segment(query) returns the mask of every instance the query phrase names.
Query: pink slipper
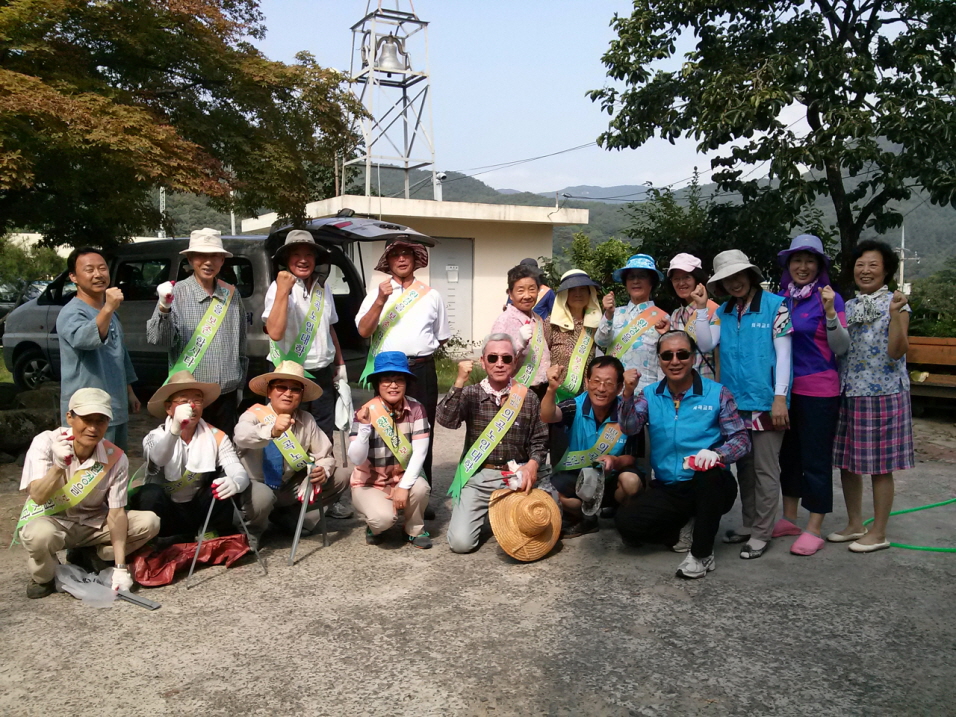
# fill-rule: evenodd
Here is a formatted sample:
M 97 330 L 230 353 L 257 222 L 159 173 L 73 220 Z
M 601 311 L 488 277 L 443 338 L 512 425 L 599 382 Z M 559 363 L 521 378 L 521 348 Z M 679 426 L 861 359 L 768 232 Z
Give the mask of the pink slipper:
M 782 518 L 777 521 L 773 529 L 772 534 L 773 538 L 788 536 L 801 535 L 802 531 L 797 525 L 785 518 Z
M 805 531 L 804 531 L 791 547 L 790 552 L 795 555 L 809 556 L 814 554 L 824 547 L 825 541 L 820 537 Z

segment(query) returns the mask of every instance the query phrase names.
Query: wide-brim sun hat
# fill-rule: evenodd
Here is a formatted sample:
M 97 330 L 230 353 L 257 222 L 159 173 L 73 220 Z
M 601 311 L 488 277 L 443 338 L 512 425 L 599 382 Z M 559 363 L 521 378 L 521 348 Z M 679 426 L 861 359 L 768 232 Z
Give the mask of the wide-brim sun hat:
M 310 232 L 303 230 L 292 230 L 287 235 L 284 243 L 275 253 L 273 257 L 274 261 L 281 263 L 285 262 L 288 252 L 298 246 L 307 246 L 311 248 L 317 259 L 328 255 L 329 251 L 324 247 L 316 243 L 314 238 Z
M 545 557 L 552 549 L 560 536 L 561 510 L 551 496 L 541 489 L 532 489 L 529 493 L 500 489 L 492 493 L 489 503 L 489 518 L 493 532 L 501 548 L 510 556 L 520 561 L 529 562 Z
M 681 270 L 690 274 L 697 270 L 703 270 L 702 263 L 698 257 L 688 253 L 679 253 L 672 258 L 667 269 L 667 277 L 675 270 Z
M 271 381 L 279 379 L 287 379 L 299 382 L 303 385 L 304 389 L 302 396 L 302 402 L 308 402 L 319 398 L 323 392 L 320 386 L 305 377 L 304 367 L 295 361 L 285 360 L 278 365 L 275 371 L 263 374 L 254 378 L 249 381 L 249 388 L 259 396 L 268 396 L 268 386 Z
M 587 467 L 580 470 L 575 486 L 575 492 L 578 498 L 582 501 L 581 510 L 584 515 L 588 517 L 595 515 L 599 512 L 603 500 L 605 485 L 605 478 L 603 464 L 599 464 L 595 467 Z
M 654 272 L 657 276 L 659 281 L 663 281 L 664 275 L 657 267 L 653 258 L 646 254 L 635 254 L 630 257 L 624 267 L 614 270 L 612 276 L 614 281 L 618 283 L 623 283 L 623 277 L 624 273 L 630 270 L 644 270 Z
M 830 266 L 831 259 L 825 252 L 821 239 L 815 235 L 809 234 L 801 234 L 791 240 L 789 248 L 778 252 L 778 261 L 782 267 L 787 268 L 790 256 L 795 253 L 803 251 L 810 252 L 817 255 L 822 258 L 827 268 Z
M 68 408 L 71 413 L 82 416 L 94 414 L 101 414 L 113 419 L 110 394 L 100 388 L 81 388 L 74 392 L 70 398 Z
M 577 287 L 591 287 L 600 288 L 599 284 L 593 281 L 584 270 L 573 269 L 566 272 L 562 275 L 560 284 L 556 290 L 556 294 Z
M 762 282 L 763 274 L 757 266 L 751 263 L 748 257 L 740 250 L 732 249 L 717 254 L 714 259 L 714 273 L 707 284 L 708 291 L 714 292 L 717 284 L 726 278 L 744 270 L 752 270 Z
M 166 384 L 158 389 L 149 400 L 147 408 L 150 415 L 161 418 L 167 415 L 165 406 L 165 402 L 175 393 L 186 390 L 200 390 L 203 395 L 203 405 L 208 406 L 220 397 L 221 388 L 218 384 L 197 382 L 190 371 L 184 369 L 171 376 Z
M 397 351 L 381 352 L 375 356 L 373 370 L 367 377 L 370 383 L 374 383 L 377 376 L 388 373 L 392 374 L 397 373 L 405 374 L 408 378 L 415 379 L 415 374 L 411 372 L 408 366 L 408 358 L 403 352 Z
M 225 250 L 223 246 L 220 231 L 208 227 L 201 229 L 192 231 L 190 235 L 190 242 L 188 248 L 179 252 L 180 254 L 197 253 L 222 254 L 227 258 L 231 258 L 233 254 Z
M 414 257 L 414 268 L 415 270 L 427 267 L 428 263 L 428 253 L 426 247 L 419 243 L 411 241 L 407 238 L 397 238 L 388 242 L 385 249 L 374 270 L 381 273 L 390 273 L 389 269 L 388 258 L 389 253 L 398 248 L 407 248 L 413 251 Z

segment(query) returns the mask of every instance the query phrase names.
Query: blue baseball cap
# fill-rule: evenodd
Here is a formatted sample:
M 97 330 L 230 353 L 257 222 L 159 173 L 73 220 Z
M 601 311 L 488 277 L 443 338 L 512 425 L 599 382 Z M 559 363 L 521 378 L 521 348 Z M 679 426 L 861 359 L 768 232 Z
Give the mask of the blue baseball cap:
M 630 257 L 624 267 L 615 270 L 612 275 L 614 282 L 623 283 L 623 273 L 627 271 L 635 269 L 651 271 L 657 274 L 659 282 L 664 280 L 664 275 L 656 266 L 654 259 L 650 256 L 646 254 L 635 254 Z
M 385 351 L 376 355 L 374 361 L 374 370 L 368 376 L 369 381 L 373 382 L 378 375 L 388 373 L 401 373 L 406 374 L 412 378 L 415 378 L 414 373 L 409 370 L 407 357 L 403 352 L 395 351 Z

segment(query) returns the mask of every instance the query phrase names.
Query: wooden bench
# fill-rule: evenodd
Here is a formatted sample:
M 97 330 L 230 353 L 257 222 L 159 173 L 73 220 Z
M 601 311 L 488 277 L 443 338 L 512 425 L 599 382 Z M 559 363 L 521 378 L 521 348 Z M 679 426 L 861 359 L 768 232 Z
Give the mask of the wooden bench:
M 956 398 L 956 338 L 937 338 L 910 336 L 907 357 L 907 366 L 911 373 L 911 395 L 951 399 Z M 922 382 L 915 379 L 917 376 L 923 378 Z

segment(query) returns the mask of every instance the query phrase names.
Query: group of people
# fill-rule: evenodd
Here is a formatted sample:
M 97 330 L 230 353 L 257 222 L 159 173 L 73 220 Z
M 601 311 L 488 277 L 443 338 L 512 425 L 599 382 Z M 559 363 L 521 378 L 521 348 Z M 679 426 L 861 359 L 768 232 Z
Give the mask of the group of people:
M 855 250 L 853 272 L 859 295 L 845 304 L 828 279 L 829 260 L 818 237 L 801 234 L 779 255 L 783 273 L 779 295 L 763 289 L 764 276 L 740 250 L 720 253 L 708 278 L 699 259 L 683 252 L 672 258 L 665 276 L 651 256 L 635 254 L 612 276 L 629 294 L 624 306 L 580 269 L 566 272 L 556 290 L 546 286 L 534 260 L 525 260 L 507 273 L 508 302 L 480 349 L 484 377 L 473 383 L 474 361 L 461 360 L 454 385 L 439 403 L 435 353 L 451 336 L 443 298 L 414 274 L 428 265 L 427 247 L 403 237 L 388 243 L 376 269 L 389 277 L 369 292 L 354 321 L 371 346 L 362 379 L 374 396 L 355 410 L 346 453 L 354 468 L 336 467 L 332 443 L 335 397 L 348 379 L 334 327 L 338 319 L 328 283 L 328 255 L 307 231 L 291 230 L 274 258 L 278 272 L 267 293 L 262 317 L 274 370 L 248 380 L 249 391 L 263 399 L 239 414 L 239 389 L 244 387 L 246 324 L 241 296 L 218 276 L 227 257 L 218 231 L 194 231 L 184 255 L 194 271 L 187 280 L 157 286 L 158 304 L 146 327 L 149 342 L 169 347 L 169 380 L 151 396 L 146 409 L 163 422 L 143 439 L 146 485 L 130 487 L 126 423 L 140 405 L 131 385 L 137 380 L 115 312 L 124 296 L 110 285 L 108 264 L 98 249 L 75 249 L 67 264 L 78 294 L 59 314 L 64 427 L 37 435 L 26 457 L 21 488 L 30 495 L 17 526 L 31 572 L 28 597 L 51 594 L 58 551 L 67 548 L 67 561 L 94 569 L 113 560 L 113 587 L 122 590 L 133 585 L 125 557 L 151 541 L 154 546 L 195 540 L 204 527 L 224 536 L 245 528 L 254 547 L 268 528 L 295 532 L 301 501 L 334 510 L 347 489 L 374 546 L 399 522 L 409 546 L 431 549 L 432 431 L 436 421 L 450 430 L 465 424 L 465 446 L 451 486 L 452 510 L 446 541 L 456 554 L 477 549 L 489 511 L 507 502 L 515 516 L 526 499 L 529 513 L 513 520 L 516 540 L 539 558 L 561 537 L 571 538 L 596 531 L 599 516 L 612 517 L 625 543 L 659 543 L 686 554 L 677 576 L 698 579 L 714 568 L 713 548 L 722 517 L 741 495 L 742 523 L 722 540 L 742 544 L 740 558 L 759 559 L 773 538 L 795 534 L 791 552 L 810 556 L 824 547 L 822 520 L 832 509 L 832 465 L 841 468 L 849 522 L 825 538 L 864 553 L 887 547 L 886 525 L 893 498 L 893 472 L 914 465 L 906 360 L 908 316 L 905 296 L 887 289 L 899 262 L 882 242 L 861 242 Z M 872 475 L 876 518 L 868 532 L 862 524 L 862 474 Z M 669 315 L 656 305 L 651 296 L 662 282 L 680 305 Z M 308 509 L 302 532 L 314 531 L 321 513 Z M 799 503 L 810 513 L 805 528 L 798 527 Z M 730 297 L 719 306 L 709 295 Z M 783 517 L 776 519 L 782 489 Z

